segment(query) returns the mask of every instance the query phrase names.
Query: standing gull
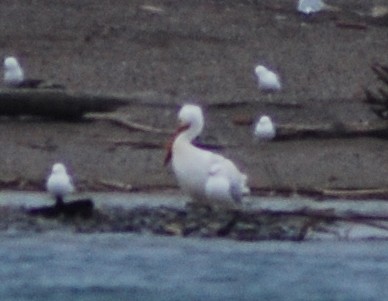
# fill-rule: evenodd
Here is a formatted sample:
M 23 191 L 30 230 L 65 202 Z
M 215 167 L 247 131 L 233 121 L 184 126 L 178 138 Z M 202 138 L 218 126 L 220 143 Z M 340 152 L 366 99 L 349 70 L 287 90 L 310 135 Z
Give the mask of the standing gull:
M 52 168 L 52 172 L 48 178 L 46 184 L 47 191 L 55 198 L 56 202 L 56 206 L 64 206 L 64 197 L 70 193 L 74 192 L 74 187 L 72 181 L 70 177 L 67 173 L 66 168 L 62 163 L 55 163 Z
M 308 15 L 315 13 L 317 13 L 323 11 L 330 11 L 334 12 L 336 11 L 340 11 L 340 8 L 336 6 L 327 5 L 323 0 L 299 0 L 298 3 L 297 10 L 302 13 Z
M 276 130 L 274 125 L 270 117 L 265 115 L 262 115 L 255 125 L 254 132 L 255 137 L 260 141 L 267 141 L 271 140 L 275 137 L 276 133 Z
M 11 56 L 12 57 L 6 57 L 4 60 L 4 84 L 10 87 L 18 87 L 24 80 L 24 72 L 16 58 Z
M 315 13 L 321 11 L 325 6 L 325 5 L 322 0 L 299 0 L 298 3 L 298 8 L 297 8 L 299 12 L 307 14 Z
M 165 161 L 166 165 L 171 159 L 173 169 L 179 184 L 183 191 L 189 194 L 194 201 L 203 202 L 203 201 L 214 202 L 221 204 L 240 203 L 243 196 L 249 192 L 247 185 L 247 176 L 239 171 L 233 162 L 221 155 L 196 147 L 191 142 L 202 132 L 204 124 L 204 119 L 202 111 L 199 106 L 190 104 L 185 104 L 178 113 L 179 126 L 169 147 Z
M 258 81 L 259 89 L 265 92 L 272 92 L 281 90 L 281 84 L 278 75 L 261 65 L 258 65 L 255 69 L 255 73 L 258 79 Z
M 47 82 L 41 79 L 25 78 L 24 72 L 21 66 L 16 58 L 11 56 L 5 58 L 3 63 L 4 69 L 4 83 L 7 87 L 12 88 L 32 88 L 55 89 L 65 89 L 64 85 Z

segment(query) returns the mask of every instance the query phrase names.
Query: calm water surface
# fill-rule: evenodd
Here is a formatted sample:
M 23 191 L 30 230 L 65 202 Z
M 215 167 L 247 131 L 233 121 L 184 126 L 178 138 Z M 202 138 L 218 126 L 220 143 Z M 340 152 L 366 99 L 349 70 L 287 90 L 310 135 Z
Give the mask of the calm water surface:
M 0 254 L 1 265 L 0 274 L 0 300 L 268 300 L 388 300 L 388 241 L 328 241 L 299 243 L 283 242 L 266 242 L 246 243 L 222 240 L 188 239 L 127 234 L 77 234 L 58 232 L 34 233 L 9 233 L 1 233 Z

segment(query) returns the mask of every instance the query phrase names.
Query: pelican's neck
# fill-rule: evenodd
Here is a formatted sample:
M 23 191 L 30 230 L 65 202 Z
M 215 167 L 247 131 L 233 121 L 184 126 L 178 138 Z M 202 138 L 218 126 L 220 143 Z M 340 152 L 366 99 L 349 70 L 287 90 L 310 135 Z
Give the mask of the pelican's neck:
M 184 141 L 191 143 L 202 131 L 203 129 L 203 123 L 199 121 L 194 121 L 196 122 L 192 122 L 188 128 L 180 133 L 177 137 L 177 140 Z

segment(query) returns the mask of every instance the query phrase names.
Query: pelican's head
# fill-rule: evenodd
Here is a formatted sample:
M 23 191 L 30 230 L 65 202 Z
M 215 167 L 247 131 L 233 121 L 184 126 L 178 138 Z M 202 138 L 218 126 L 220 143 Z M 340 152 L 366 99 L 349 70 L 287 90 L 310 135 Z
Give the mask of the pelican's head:
M 178 120 L 180 124 L 180 126 L 185 127 L 193 127 L 197 126 L 198 127 L 202 130 L 202 128 L 204 123 L 204 119 L 203 115 L 202 110 L 199 106 L 191 104 L 185 104 L 180 110 L 178 114 Z
M 65 164 L 59 163 L 55 163 L 52 168 L 52 174 L 65 174 L 67 173 L 66 168 L 64 165 Z

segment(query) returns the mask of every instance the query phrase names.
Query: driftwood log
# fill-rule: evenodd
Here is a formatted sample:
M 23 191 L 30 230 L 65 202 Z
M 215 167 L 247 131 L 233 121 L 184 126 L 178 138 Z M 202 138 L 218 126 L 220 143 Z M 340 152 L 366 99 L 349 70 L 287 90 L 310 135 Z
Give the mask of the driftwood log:
M 286 139 L 303 138 L 351 138 L 365 136 L 371 136 L 383 138 L 388 138 L 388 134 L 387 125 L 383 123 L 379 122 L 369 123 L 362 124 L 358 123 L 350 124 L 328 124 L 325 126 L 319 125 L 321 126 L 308 125 L 310 126 L 302 125 L 280 125 L 278 128 L 278 135 L 277 139 L 284 140 Z
M 377 115 L 383 119 L 388 119 L 388 66 L 378 65 L 380 64 L 376 64 L 372 66 L 372 70 L 374 71 L 378 78 L 384 85 L 376 90 L 367 89 L 365 90 L 366 98 L 366 102 L 370 104 L 372 109 Z
M 349 138 L 369 136 L 384 138 L 388 138 L 388 128 L 385 122 L 371 122 L 367 123 L 350 123 L 346 124 L 342 123 L 334 123 L 322 125 L 285 124 L 280 124 L 276 126 L 277 130 L 277 134 L 275 140 L 286 140 L 310 138 Z M 243 117 L 238 116 L 231 121 L 238 126 L 252 126 L 255 120 L 255 117 Z
M 116 96 L 94 95 L 68 92 L 64 90 L 34 89 L 7 89 L 5 90 L 0 90 L 0 116 L 21 116 L 26 115 L 39 116 L 48 118 L 77 119 L 82 117 L 85 113 L 94 112 L 109 112 L 113 111 L 119 107 L 131 104 L 134 99 Z

